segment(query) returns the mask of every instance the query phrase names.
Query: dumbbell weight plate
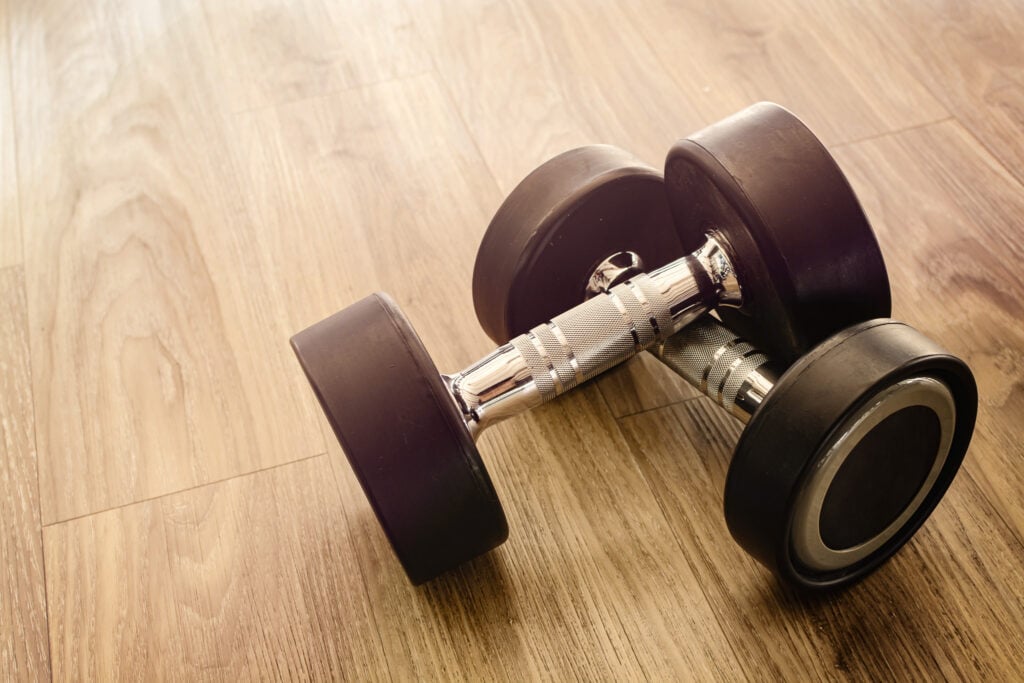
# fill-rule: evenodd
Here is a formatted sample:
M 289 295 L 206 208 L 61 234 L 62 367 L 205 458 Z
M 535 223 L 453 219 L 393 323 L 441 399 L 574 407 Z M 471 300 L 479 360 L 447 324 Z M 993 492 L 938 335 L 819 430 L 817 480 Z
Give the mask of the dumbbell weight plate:
M 615 252 L 631 250 L 640 255 L 648 272 L 698 248 L 708 230 L 718 230 L 733 250 L 743 289 L 743 308 L 718 307 L 718 313 L 733 329 L 786 365 L 820 341 L 855 322 L 890 315 L 891 303 L 887 273 L 876 238 L 847 181 L 821 142 L 796 117 L 777 105 L 761 103 L 676 144 L 665 163 L 670 187 L 658 174 L 624 151 L 606 147 L 586 147 L 558 156 L 542 165 L 513 190 L 490 224 L 478 251 L 473 282 L 475 308 L 481 326 L 499 344 L 580 303 L 595 266 Z
M 756 343 L 768 339 L 787 362 L 825 340 L 787 374 L 751 420 L 731 469 L 725 507 L 733 533 L 745 548 L 787 580 L 814 587 L 843 585 L 869 573 L 909 539 L 940 499 L 958 469 L 973 430 L 977 398 L 973 379 L 965 365 L 907 326 L 890 321 L 862 324 L 861 320 L 888 315 L 890 303 L 887 275 L 876 241 L 851 189 L 823 147 L 796 118 L 775 105 L 758 105 L 747 120 L 732 122 L 731 140 L 721 129 L 695 136 L 700 144 L 679 154 L 692 157 L 685 172 L 676 167 L 676 202 L 689 177 L 689 196 L 708 195 L 705 207 L 679 222 L 682 252 L 689 253 L 708 229 L 719 229 L 736 251 L 748 309 L 765 306 L 764 330 L 751 329 L 752 312 L 718 309 L 723 318 L 739 324 Z M 504 290 L 494 287 L 483 298 L 508 317 L 524 321 L 505 334 L 518 333 L 551 317 L 522 302 L 522 281 L 558 282 L 543 269 L 561 269 L 563 281 L 587 282 L 591 268 L 564 265 L 574 243 L 559 238 L 557 201 L 515 210 L 490 226 L 477 262 L 508 261 L 517 273 Z M 552 226 L 545 242 L 516 242 L 503 236 L 528 232 L 538 214 Z M 797 435 L 804 439 L 778 473 L 774 460 Z M 789 393 L 807 399 L 801 406 L 777 408 L 789 404 Z M 910 432 L 926 435 L 924 444 L 907 443 Z M 751 178 L 759 165 L 770 179 Z M 845 344 L 844 354 L 828 355 L 827 350 Z M 630 221 L 622 219 L 617 228 L 626 232 Z M 599 186 L 577 191 L 601 194 Z M 589 253 L 592 262 L 608 254 Z M 905 457 L 887 461 L 893 451 Z M 744 161 L 749 153 L 760 161 Z
M 891 303 L 887 273 L 875 236 L 850 185 L 826 148 L 797 117 L 774 103 L 758 103 L 677 143 L 666 156 L 665 181 L 669 204 L 684 248 L 697 248 L 710 226 L 722 232 L 732 248 L 743 289 L 744 305 L 739 309 L 719 308 L 719 314 L 728 327 L 753 342 L 777 360 L 789 364 L 816 343 L 857 321 L 890 316 Z
M 500 545 L 507 538 L 508 528 L 501 504 L 462 417 L 437 370 L 411 325 L 391 298 L 379 292 L 296 334 L 291 343 L 330 423 L 399 560 L 413 584 L 422 583 L 467 560 Z
M 725 486 L 725 516 L 732 535 L 745 549 L 787 581 L 814 588 L 847 585 L 872 571 L 900 548 L 921 525 L 944 494 L 960 466 L 972 435 L 977 408 L 977 389 L 972 375 L 965 364 L 907 325 L 891 320 L 873 320 L 854 326 L 830 338 L 800 359 L 783 375 L 747 425 L 736 448 Z
M 496 343 L 505 343 L 511 338 L 581 303 L 586 297 L 587 282 L 599 263 L 618 252 L 634 252 L 649 272 L 684 255 L 666 203 L 661 173 L 622 150 L 608 145 L 592 145 L 568 151 L 542 164 L 517 186 L 498 209 L 483 238 L 475 264 L 473 279 L 474 306 L 482 328 Z

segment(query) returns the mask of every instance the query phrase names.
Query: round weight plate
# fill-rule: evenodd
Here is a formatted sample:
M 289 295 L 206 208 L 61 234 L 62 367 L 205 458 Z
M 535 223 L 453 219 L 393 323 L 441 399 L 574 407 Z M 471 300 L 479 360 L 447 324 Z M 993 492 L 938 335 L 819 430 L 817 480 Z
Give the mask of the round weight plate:
M 725 514 L 731 533 L 744 548 L 783 579 L 808 587 L 823 588 L 850 584 L 877 568 L 912 536 L 939 502 L 958 470 L 971 439 L 977 410 L 977 388 L 968 366 L 907 325 L 891 320 L 874 320 L 859 324 L 831 337 L 798 361 L 782 376 L 743 432 L 731 464 L 725 488 Z
M 502 544 L 509 533 L 503 510 L 469 432 L 438 371 L 408 321 L 389 296 L 377 292 L 292 337 L 291 344 L 350 463 L 395 552 L 413 584 L 420 584 L 459 564 Z
M 665 170 L 666 192 L 683 247 L 693 250 L 702 243 L 708 230 L 720 231 L 733 250 L 745 304 L 739 309 L 719 308 L 720 317 L 731 329 L 755 343 L 778 360 L 789 364 L 818 342 L 858 321 L 890 315 L 891 302 L 887 273 L 877 241 L 857 199 L 842 172 L 824 146 L 800 120 L 778 105 L 760 102 L 675 144 L 667 156 Z
M 511 192 L 492 219 L 479 248 L 473 275 L 474 304 L 479 322 L 491 339 L 500 344 L 583 302 L 589 278 L 601 262 L 620 251 L 638 254 L 646 271 L 653 270 L 684 255 L 668 210 L 661 174 L 621 149 L 603 145 L 582 147 L 562 154 L 539 166 Z

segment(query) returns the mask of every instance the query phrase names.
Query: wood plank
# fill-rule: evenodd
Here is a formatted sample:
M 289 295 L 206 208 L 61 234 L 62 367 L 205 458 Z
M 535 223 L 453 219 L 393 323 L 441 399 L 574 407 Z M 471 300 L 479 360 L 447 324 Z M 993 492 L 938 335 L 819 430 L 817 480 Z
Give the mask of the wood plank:
M 958 0 L 951 2 L 922 2 L 896 6 L 885 2 L 852 3 L 827 7 L 825 3 L 815 3 L 812 12 L 831 14 L 827 20 L 877 27 L 905 64 L 927 85 L 931 93 L 1019 180 L 1024 182 L 1024 40 L 1024 11 L 1016 0 L 989 0 L 982 2 Z
M 13 123 L 13 111 L 10 74 L 10 56 L 11 42 L 9 38 L 9 9 L 6 3 L 0 3 L 0 39 L 4 42 L 0 49 L 0 268 L 22 263 L 22 245 L 16 173 L 16 142 Z
M 978 485 L 1020 538 L 1024 538 L 1024 503 L 1018 493 L 1024 485 L 1024 468 L 1020 465 L 1024 450 L 1020 440 L 1020 415 L 1024 413 L 1024 279 L 1015 265 L 1024 255 L 1020 224 L 1024 211 L 1024 187 L 957 122 L 949 122 L 841 148 L 837 153 L 875 225 L 888 266 L 893 289 L 895 317 L 905 319 L 967 361 L 977 377 L 981 402 L 974 445 L 966 463 Z
M 1015 636 L 1024 629 L 1024 545 L 974 479 L 972 467 L 961 473 L 936 512 L 909 545 L 881 569 L 856 587 L 840 593 L 812 596 L 783 587 L 730 539 L 721 510 L 723 485 L 740 424 L 706 398 L 625 418 L 620 421 L 634 454 L 705 590 L 725 633 L 748 670 L 767 681 L 783 678 L 919 679 L 998 680 L 1015 677 L 1024 651 L 1024 641 Z
M 252 246 L 265 252 L 290 304 L 286 315 L 293 333 L 379 289 L 390 293 L 409 316 L 442 371 L 456 371 L 493 349 L 475 319 L 470 284 L 475 250 L 499 196 L 493 180 L 440 85 L 430 73 L 275 108 L 239 115 L 235 131 L 240 168 L 245 167 L 245 199 L 259 228 Z
M 204 9 L 216 55 L 214 62 L 225 90 L 222 97 L 234 111 L 279 104 L 424 72 L 431 68 L 430 57 L 422 48 L 405 9 L 398 0 L 351 0 L 344 3 L 318 2 L 314 0 L 251 0 L 247 2 L 226 4 L 212 0 L 204 0 Z
M 758 673 L 753 677 L 772 680 L 793 676 L 822 679 L 829 676 L 834 666 L 819 650 L 822 644 L 812 631 L 780 617 L 779 605 L 782 589 L 772 583 L 761 569 L 732 542 L 721 511 L 722 490 L 731 447 L 738 435 L 739 423 L 705 399 L 696 400 L 631 416 L 618 421 L 634 459 L 650 485 L 655 499 L 670 522 L 670 527 L 703 587 L 745 670 Z
M 593 434 L 593 423 L 614 424 L 591 415 L 602 399 L 590 388 L 562 431 L 558 412 L 554 437 L 537 434 L 536 445 L 552 439 L 565 448 L 585 434 L 607 446 L 573 467 L 578 480 L 570 515 L 541 483 L 561 467 L 535 467 L 533 501 L 549 519 L 534 521 L 540 532 L 418 590 L 407 583 L 353 478 L 343 463 L 332 477 L 326 457 L 318 457 L 45 528 L 55 676 L 59 678 L 250 678 L 271 671 L 288 678 L 445 678 L 469 680 L 580 676 L 692 675 L 703 679 L 736 680 L 744 675 L 681 558 L 660 548 L 671 535 L 656 507 L 647 506 L 646 485 L 634 469 L 626 481 L 604 481 L 595 494 L 592 476 L 624 445 L 612 430 Z M 624 508 L 609 504 L 603 491 L 614 485 L 616 504 L 637 501 Z M 680 633 L 686 633 L 687 648 L 677 647 Z
M 50 674 L 43 558 L 38 493 L 37 468 L 31 392 L 31 376 L 22 271 L 19 267 L 0 268 L 0 422 L 0 556 L 3 560 L 0 570 L 0 680 L 47 680 Z
M 26 270 L 43 521 L 53 522 L 322 452 L 323 444 L 306 386 L 286 344 L 285 301 L 251 244 L 253 237 L 225 141 L 227 126 L 205 66 L 211 61 L 199 11 L 191 4 L 153 2 L 123 8 L 118 2 L 18 4 L 13 24 L 14 83 L 20 144 L 18 164 L 26 241 Z
M 326 457 L 320 456 L 231 480 L 47 527 L 45 533 L 55 678 L 90 680 L 244 680 L 269 677 L 310 680 L 388 678 L 389 663 L 376 637 L 353 547 L 344 519 L 344 511 Z
M 0 2 L 0 6 L 0 414 L 4 415 L 0 471 L 0 678 L 46 677 L 48 643 L 58 679 L 729 679 L 1013 679 L 1024 656 L 1024 475 L 1019 417 L 1024 411 L 1021 242 L 1022 15 L 1015 0 L 867 3 L 656 2 L 639 9 L 622 0 L 448 0 L 375 2 L 156 0 Z M 966 358 L 979 377 L 983 403 L 974 445 L 949 495 L 912 543 L 877 574 L 844 594 L 812 598 L 781 588 L 727 537 L 720 493 L 738 425 L 650 358 L 639 359 L 565 398 L 485 432 L 479 445 L 509 514 L 513 535 L 504 547 L 420 589 L 409 586 L 286 345 L 289 335 L 378 288 L 396 296 L 444 372 L 461 368 L 491 349 L 474 317 L 469 280 L 479 238 L 505 193 L 538 163 L 569 147 L 597 141 L 621 145 L 657 166 L 673 139 L 766 96 L 789 105 L 833 146 L 878 229 L 893 278 L 897 313 Z M 26 486 L 36 438 L 41 491 Z
M 385 650 L 392 654 L 392 672 L 398 680 L 435 678 L 440 670 L 448 677 L 472 680 L 572 679 L 597 680 L 654 679 L 741 680 L 751 672 L 746 661 L 739 659 L 709 608 L 703 584 L 696 580 L 643 476 L 626 455 L 629 450 L 596 387 L 591 385 L 525 415 L 494 427 L 483 435 L 480 448 L 505 507 L 511 531 L 509 541 L 497 550 L 427 585 L 419 596 L 405 582 L 404 575 L 338 446 L 332 445 L 331 453 L 366 583 L 367 594 Z
M 682 95 L 643 37 L 633 28 L 626 11 L 606 2 L 597 12 L 593 3 L 571 1 L 552 3 L 529 0 L 494 0 L 484 3 L 467 0 L 445 0 L 441 2 L 410 4 L 418 27 L 453 100 L 505 194 L 535 166 L 558 153 L 583 144 L 608 143 L 624 147 L 657 167 L 661 165 L 666 150 L 678 137 L 697 127 L 701 120 L 694 103 Z
M 883 33 L 872 25 L 838 24 L 820 20 L 811 3 L 797 1 L 762 7 L 742 0 L 714 3 L 650 2 L 640 11 L 627 3 L 609 1 L 546 3 L 512 0 L 482 4 L 459 0 L 415 4 L 414 12 L 437 66 L 505 191 L 541 160 L 571 146 L 597 141 L 622 144 L 658 165 L 671 141 L 761 99 L 777 100 L 799 112 L 828 143 L 849 141 L 944 118 L 949 114 L 902 61 Z M 492 73 L 502 73 L 502 79 L 488 79 Z
M 677 82 L 679 96 L 693 102 L 705 123 L 715 121 L 759 100 L 773 100 L 794 110 L 828 144 L 851 141 L 948 117 L 945 108 L 900 59 L 887 33 L 874 22 L 836 21 L 820 5 L 843 4 L 796 0 L 772 3 L 754 3 L 747 0 L 689 3 L 660 0 L 628 13 L 629 17 L 657 53 L 665 71 Z

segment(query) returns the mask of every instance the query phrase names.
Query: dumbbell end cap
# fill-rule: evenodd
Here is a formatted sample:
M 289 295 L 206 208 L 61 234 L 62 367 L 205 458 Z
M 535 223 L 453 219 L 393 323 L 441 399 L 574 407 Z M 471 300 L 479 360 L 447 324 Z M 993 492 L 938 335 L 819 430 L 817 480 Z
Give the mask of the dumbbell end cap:
M 378 292 L 296 334 L 290 342 L 329 422 L 386 535 L 412 584 L 420 584 L 505 542 L 508 534 L 507 522 L 499 500 L 469 432 L 440 375 L 408 320 L 389 296 Z
M 711 230 L 722 234 L 731 249 L 743 292 L 743 305 L 740 309 L 722 308 L 719 313 L 728 327 L 752 341 L 777 360 L 789 364 L 820 341 L 855 322 L 891 315 L 891 298 L 887 271 L 876 237 L 848 181 L 827 149 L 799 118 L 777 104 L 763 102 L 751 106 L 676 143 L 665 158 L 665 189 L 682 246 L 694 250 Z
M 913 536 L 942 498 L 959 469 L 972 436 L 977 409 L 977 388 L 969 367 L 909 326 L 886 318 L 860 323 L 831 337 L 804 356 L 783 375 L 754 414 L 737 445 L 725 485 L 725 516 L 732 535 L 744 549 L 786 582 L 811 589 L 838 588 L 854 583 L 878 568 Z
M 582 302 L 588 296 L 588 286 L 596 269 L 613 254 L 628 252 L 638 255 L 646 271 L 654 270 L 684 255 L 670 216 L 660 172 L 624 150 L 608 145 L 592 145 L 570 150 L 548 160 L 524 178 L 507 197 L 493 216 L 479 247 L 473 273 L 473 297 L 476 314 L 485 333 L 500 345 Z

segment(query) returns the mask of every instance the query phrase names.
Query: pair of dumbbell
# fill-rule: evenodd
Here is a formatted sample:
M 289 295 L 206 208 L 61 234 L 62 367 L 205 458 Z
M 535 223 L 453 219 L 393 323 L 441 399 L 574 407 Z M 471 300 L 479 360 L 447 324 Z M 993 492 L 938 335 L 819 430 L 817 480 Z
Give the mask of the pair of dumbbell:
M 646 349 L 745 423 L 725 485 L 725 514 L 730 531 L 739 544 L 783 579 L 809 588 L 846 585 L 875 569 L 906 542 L 934 509 L 959 468 L 973 432 L 977 403 L 976 385 L 966 365 L 905 324 L 890 320 L 890 292 L 885 266 L 872 230 L 846 179 L 820 141 L 789 111 L 763 102 L 676 143 L 667 156 L 664 176 L 620 149 L 600 145 L 578 149 L 549 160 L 521 182 L 500 207 L 481 242 L 472 281 L 478 321 L 500 348 L 453 376 L 440 374 L 403 314 L 387 295 L 374 294 L 297 334 L 291 343 L 385 532 L 412 583 L 421 583 L 504 542 L 508 533 L 506 518 L 473 440 L 485 427 L 546 402 Z

